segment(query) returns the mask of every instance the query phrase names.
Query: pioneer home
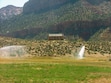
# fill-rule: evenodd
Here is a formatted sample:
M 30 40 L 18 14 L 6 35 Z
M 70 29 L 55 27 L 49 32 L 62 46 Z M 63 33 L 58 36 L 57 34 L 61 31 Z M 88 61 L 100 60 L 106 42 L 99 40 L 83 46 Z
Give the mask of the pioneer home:
M 64 40 L 64 34 L 49 34 L 48 36 L 48 40 Z

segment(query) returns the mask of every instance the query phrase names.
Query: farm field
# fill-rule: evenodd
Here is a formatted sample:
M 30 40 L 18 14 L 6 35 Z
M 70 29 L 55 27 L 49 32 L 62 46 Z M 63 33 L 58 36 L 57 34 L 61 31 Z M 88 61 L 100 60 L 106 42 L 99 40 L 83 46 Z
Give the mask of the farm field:
M 107 60 L 109 59 L 107 58 L 85 58 L 81 60 L 77 60 L 73 58 L 69 57 L 71 58 L 64 57 L 66 58 L 60 57 L 38 57 L 34 58 L 30 58 L 8 59 L 0 59 L 0 83 L 110 83 L 111 81 L 111 62 Z

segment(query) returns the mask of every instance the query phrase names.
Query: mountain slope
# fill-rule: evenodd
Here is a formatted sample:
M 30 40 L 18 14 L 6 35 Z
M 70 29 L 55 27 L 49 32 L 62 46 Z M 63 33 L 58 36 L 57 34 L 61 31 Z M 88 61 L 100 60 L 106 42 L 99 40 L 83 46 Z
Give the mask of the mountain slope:
M 104 2 L 109 1 L 111 0 L 85 0 L 87 1 L 93 5 L 98 5 Z
M 92 5 L 99 5 L 103 3 L 103 2 L 107 2 L 111 0 L 44 0 L 46 1 L 42 0 L 30 0 L 24 5 L 23 9 L 23 13 L 27 14 L 32 13 L 41 13 L 54 9 L 58 8 L 64 5 L 69 3 L 73 4 L 79 1 L 86 2 L 87 2 Z
M 39 13 L 46 12 L 46 11 L 54 9 L 60 7 L 65 4 L 70 3 L 74 3 L 78 1 L 79 0 L 44 0 L 46 1 L 42 0 L 28 0 L 30 1 L 26 3 L 23 8 L 23 13 L 27 13 L 25 14 L 29 13 L 27 14 L 32 13 Z
M 98 31 L 100 30 L 98 29 L 109 27 L 107 26 L 111 26 L 111 11 L 109 11 L 111 8 L 111 1 L 103 0 L 98 4 L 97 5 L 95 1 L 93 6 L 93 3 L 88 1 L 89 0 L 79 0 L 74 2 L 70 2 L 73 0 L 70 0 L 71 1 L 67 2 L 69 0 L 62 0 L 59 2 L 59 0 L 56 4 L 52 4 L 55 6 L 46 7 L 46 6 L 44 8 L 44 3 L 46 2 L 42 1 L 43 3 L 39 3 L 42 4 L 40 8 L 37 9 L 32 12 L 31 10 L 28 10 L 29 13 L 24 13 L 20 15 L 10 19 L 11 20 L 6 20 L 1 23 L 1 29 L 0 31 L 1 35 L 9 36 L 9 35 L 13 37 L 28 38 L 32 38 L 39 37 L 42 32 L 45 35 L 41 35 L 46 37 L 48 33 L 63 33 L 67 36 L 69 35 L 74 36 L 79 36 L 84 35 L 79 33 L 83 33 L 85 34 L 84 37 L 82 36 L 84 39 L 88 39 Z M 37 0 L 30 0 L 29 0 L 29 2 L 27 3 L 25 4 L 30 4 L 35 1 Z M 34 6 L 35 8 L 36 9 L 37 7 L 36 3 L 35 5 L 27 6 L 29 7 Z M 41 12 L 41 7 L 44 9 L 44 11 Z M 21 33 L 24 33 L 25 35 L 20 36 Z M 85 38 L 84 38 L 85 36 L 89 36 Z M 25 7 L 24 9 L 28 7 L 24 6 Z M 60 3 L 59 7 L 58 4 L 59 3 Z M 38 0 L 36 1 L 40 1 L 41 2 L 40 0 Z M 31 1 L 33 2 L 30 3 L 30 1 Z M 52 9 L 49 8 L 52 7 Z M 38 31 L 33 31 L 36 30 Z M 47 0 L 49 1 L 51 0 Z M 18 33 L 19 31 L 19 35 Z M 43 36 L 42 38 L 44 38 Z M 34 35 L 31 35 L 32 34 Z

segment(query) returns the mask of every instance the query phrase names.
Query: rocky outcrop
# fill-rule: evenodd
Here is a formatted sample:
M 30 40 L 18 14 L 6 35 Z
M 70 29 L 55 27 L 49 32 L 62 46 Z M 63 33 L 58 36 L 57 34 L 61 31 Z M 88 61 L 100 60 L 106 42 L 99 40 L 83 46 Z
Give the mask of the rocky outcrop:
M 21 14 L 23 9 L 21 7 L 17 7 L 10 5 L 7 6 L 0 9 L 0 19 L 5 20 L 3 19 L 8 19 L 14 16 Z

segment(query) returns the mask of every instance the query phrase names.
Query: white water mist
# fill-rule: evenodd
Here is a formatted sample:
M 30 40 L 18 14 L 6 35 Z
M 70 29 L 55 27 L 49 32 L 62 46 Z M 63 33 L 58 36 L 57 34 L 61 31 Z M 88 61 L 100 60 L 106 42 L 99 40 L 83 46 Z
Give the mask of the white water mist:
M 85 50 L 85 46 L 82 46 L 82 47 L 79 52 L 78 54 L 78 58 L 81 59 L 83 59 Z
M 14 45 L 12 46 L 7 46 L 0 48 L 0 57 L 7 57 L 5 58 L 10 57 L 22 57 L 27 54 L 25 46 L 22 46 Z
M 83 59 L 85 50 L 85 46 L 83 46 L 80 48 L 75 50 L 73 54 L 76 59 Z

